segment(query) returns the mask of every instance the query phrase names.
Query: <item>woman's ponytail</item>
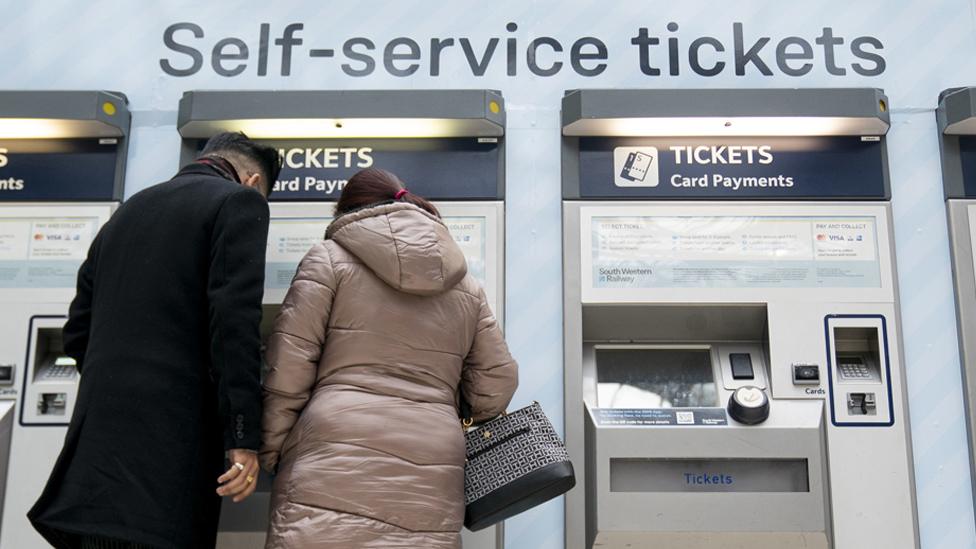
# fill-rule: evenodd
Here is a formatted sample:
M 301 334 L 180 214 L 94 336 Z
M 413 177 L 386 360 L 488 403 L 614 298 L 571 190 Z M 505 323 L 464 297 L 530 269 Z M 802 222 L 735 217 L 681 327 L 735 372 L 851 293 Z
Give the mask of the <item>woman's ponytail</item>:
M 409 203 L 418 207 L 439 218 L 440 214 L 436 207 L 425 199 L 409 191 L 398 177 L 392 173 L 378 168 L 367 168 L 357 173 L 347 182 L 337 203 L 335 209 L 336 215 L 341 215 L 347 212 L 390 200 Z

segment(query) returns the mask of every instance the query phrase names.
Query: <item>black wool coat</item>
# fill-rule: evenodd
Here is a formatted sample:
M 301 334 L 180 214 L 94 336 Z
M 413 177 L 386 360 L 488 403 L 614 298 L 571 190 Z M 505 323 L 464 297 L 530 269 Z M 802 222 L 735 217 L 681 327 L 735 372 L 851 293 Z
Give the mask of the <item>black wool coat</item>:
M 123 204 L 98 234 L 79 273 L 77 290 L 64 331 L 65 352 L 77 360 L 81 373 L 78 397 L 62 451 L 42 495 L 28 515 L 36 529 L 57 547 L 73 547 L 60 533 L 105 536 L 156 547 L 178 549 L 214 547 L 221 499 L 215 494 L 218 476 L 225 470 L 224 451 L 236 448 L 259 449 L 261 428 L 260 357 L 260 323 L 269 215 L 268 203 L 259 192 L 224 178 L 213 167 L 195 163 L 184 168 L 171 180 L 141 191 Z

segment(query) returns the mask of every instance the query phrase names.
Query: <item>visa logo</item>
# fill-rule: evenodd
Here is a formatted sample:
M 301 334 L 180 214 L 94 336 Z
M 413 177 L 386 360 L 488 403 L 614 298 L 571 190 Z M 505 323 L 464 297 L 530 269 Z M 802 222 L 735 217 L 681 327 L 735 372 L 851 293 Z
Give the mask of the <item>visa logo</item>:
M 843 236 L 835 235 L 829 235 L 829 240 L 834 241 L 845 241 L 845 239 Z

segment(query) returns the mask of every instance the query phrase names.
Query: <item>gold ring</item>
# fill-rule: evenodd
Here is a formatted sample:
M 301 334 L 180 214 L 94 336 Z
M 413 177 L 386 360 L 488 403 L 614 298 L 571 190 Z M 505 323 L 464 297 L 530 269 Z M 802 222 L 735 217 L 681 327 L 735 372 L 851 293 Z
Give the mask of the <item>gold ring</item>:
M 243 464 L 239 462 L 235 462 L 234 465 L 239 471 L 243 471 L 245 468 Z
M 247 475 L 245 481 L 246 479 L 246 483 L 250 484 L 251 483 L 254 481 L 254 476 L 250 475 Z

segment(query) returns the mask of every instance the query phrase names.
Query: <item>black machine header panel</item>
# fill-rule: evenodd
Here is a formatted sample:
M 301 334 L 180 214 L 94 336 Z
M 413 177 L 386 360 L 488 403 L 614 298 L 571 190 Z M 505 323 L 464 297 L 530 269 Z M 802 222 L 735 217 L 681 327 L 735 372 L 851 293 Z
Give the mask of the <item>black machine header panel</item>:
M 568 93 L 563 102 L 563 193 L 565 199 L 632 200 L 887 200 L 890 196 L 884 135 L 888 126 L 886 98 L 876 89 L 856 90 L 738 90 L 584 90 Z
M 243 131 L 254 139 L 279 149 L 283 164 L 271 201 L 336 201 L 347 180 L 359 170 L 370 167 L 386 169 L 398 175 L 412 191 L 434 200 L 496 200 L 504 197 L 504 101 L 497 92 L 482 90 L 392 90 L 382 91 L 238 92 L 188 92 L 181 103 L 180 130 L 184 138 L 182 162 L 186 163 L 196 156 L 210 136 L 220 131 Z
M 271 196 L 271 201 L 337 201 L 346 181 L 362 168 L 375 167 L 394 172 L 415 193 L 434 200 L 490 200 L 503 197 L 499 169 L 503 155 L 499 138 L 437 138 L 417 139 L 395 138 L 355 139 L 259 139 L 261 143 L 277 148 L 282 158 L 282 169 Z M 206 140 L 198 140 L 198 146 L 201 150 Z
M 945 199 L 976 199 L 976 87 L 947 89 L 940 94 L 939 103 L 936 113 L 941 146 Z
M 0 93 L 0 202 L 67 201 L 113 201 L 123 199 L 124 172 L 130 117 L 125 96 L 116 92 L 11 91 Z

